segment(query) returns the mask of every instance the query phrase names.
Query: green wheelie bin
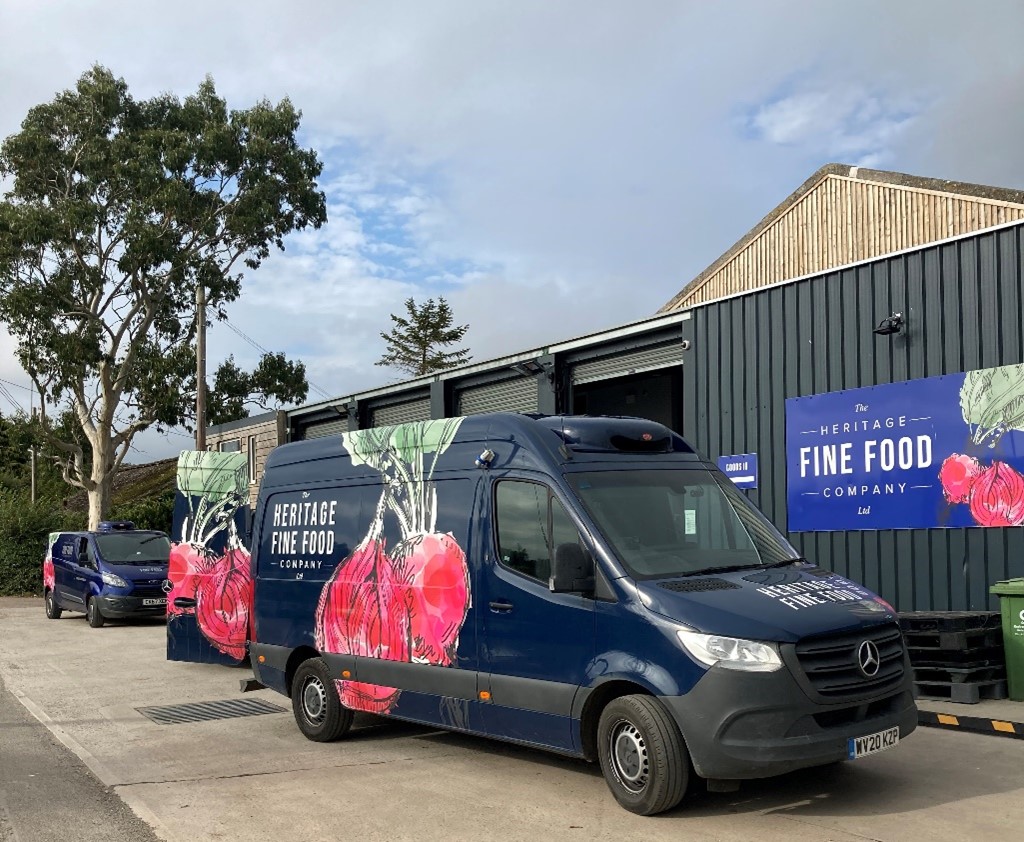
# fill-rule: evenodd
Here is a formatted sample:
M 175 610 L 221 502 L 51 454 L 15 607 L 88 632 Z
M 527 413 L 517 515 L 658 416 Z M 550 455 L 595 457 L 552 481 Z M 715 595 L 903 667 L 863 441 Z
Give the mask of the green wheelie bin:
M 1000 597 L 1001 620 L 1006 662 L 1009 698 L 1016 701 L 1024 701 L 1024 577 L 997 582 L 990 587 L 990 592 Z

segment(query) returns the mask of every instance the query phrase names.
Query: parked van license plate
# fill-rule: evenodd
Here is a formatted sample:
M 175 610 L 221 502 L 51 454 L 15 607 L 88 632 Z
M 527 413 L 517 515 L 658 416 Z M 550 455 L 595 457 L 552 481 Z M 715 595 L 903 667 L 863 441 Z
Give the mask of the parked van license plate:
M 144 598 L 142 601 L 143 606 L 153 606 L 166 605 L 166 598 Z
M 850 738 L 848 742 L 848 759 L 855 759 L 891 748 L 899 742 L 899 727 L 894 727 L 880 732 L 860 737 Z

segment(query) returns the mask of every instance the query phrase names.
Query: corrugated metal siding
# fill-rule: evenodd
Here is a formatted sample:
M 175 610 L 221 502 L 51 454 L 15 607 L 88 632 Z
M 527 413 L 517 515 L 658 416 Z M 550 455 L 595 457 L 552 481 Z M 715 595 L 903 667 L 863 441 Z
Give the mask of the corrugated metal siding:
M 573 384 L 579 385 L 682 364 L 683 351 L 679 340 L 669 344 L 578 362 L 571 367 L 571 380 Z
M 828 175 L 813 189 L 714 272 L 702 284 L 674 305 L 678 308 L 706 302 L 762 286 L 891 253 L 1024 218 L 1024 206 L 836 175 Z
M 458 417 L 491 412 L 536 412 L 538 408 L 538 384 L 535 376 L 516 378 L 464 388 L 457 391 L 455 413 Z
M 1024 362 L 1024 227 L 1017 226 L 822 275 L 693 309 L 695 347 L 684 367 L 683 434 L 708 456 L 757 451 L 760 458 L 760 488 L 747 494 L 784 532 L 786 528 L 785 399 L 794 397 Z M 808 558 L 870 587 L 894 603 L 899 610 L 981 610 L 999 607 L 987 588 L 995 580 L 1024 576 L 1024 529 L 974 528 L 792 534 L 789 538 Z M 878 321 L 895 310 L 907 315 L 906 333 L 885 339 L 871 333 Z
M 301 429 L 301 438 L 306 439 L 311 439 L 335 435 L 339 435 L 348 431 L 348 419 L 344 416 L 339 416 L 338 418 L 327 421 L 323 421 L 310 424 Z
M 428 396 L 423 398 L 401 403 L 372 407 L 370 413 L 370 426 L 374 427 L 383 426 L 390 426 L 414 421 L 427 420 L 431 417 L 430 397 Z

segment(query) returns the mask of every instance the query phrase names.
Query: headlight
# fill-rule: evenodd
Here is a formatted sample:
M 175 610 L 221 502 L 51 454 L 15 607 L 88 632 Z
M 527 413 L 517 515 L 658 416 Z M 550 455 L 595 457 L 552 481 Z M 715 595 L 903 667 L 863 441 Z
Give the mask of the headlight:
M 688 653 L 697 660 L 709 666 L 719 664 L 722 668 L 760 672 L 776 671 L 783 666 L 776 647 L 771 644 L 717 635 L 709 635 L 690 631 L 676 630 L 681 643 Z
M 103 572 L 101 576 L 103 583 L 110 586 L 120 588 L 126 588 L 130 586 L 124 579 L 114 574 L 107 572 Z

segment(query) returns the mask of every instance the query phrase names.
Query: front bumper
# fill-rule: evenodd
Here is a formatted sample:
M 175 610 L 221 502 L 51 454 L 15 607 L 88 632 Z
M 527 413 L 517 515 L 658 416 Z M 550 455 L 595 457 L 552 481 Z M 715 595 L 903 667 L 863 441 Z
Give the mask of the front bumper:
M 106 596 L 102 595 L 97 598 L 100 611 L 104 617 L 114 619 L 137 617 L 144 617 L 165 616 L 167 608 L 165 598 L 163 604 L 151 605 L 144 604 L 147 600 L 160 599 L 156 597 L 119 596 Z
M 912 674 L 908 663 L 900 686 L 869 698 L 825 705 L 811 700 L 786 667 L 774 673 L 748 673 L 714 667 L 684 696 L 660 697 L 674 716 L 685 739 L 697 773 L 704 778 L 738 780 L 767 777 L 848 759 L 848 740 L 898 726 L 901 740 L 916 729 L 918 717 L 913 697 Z

